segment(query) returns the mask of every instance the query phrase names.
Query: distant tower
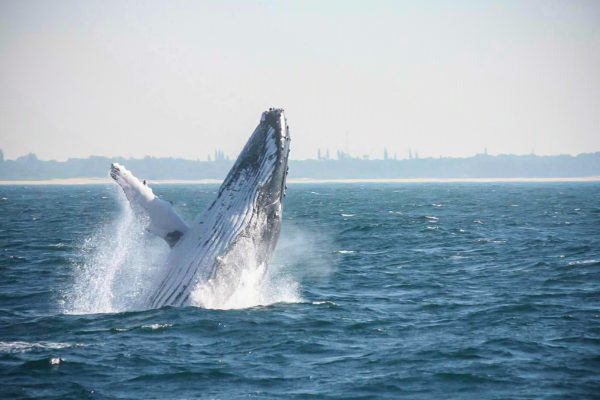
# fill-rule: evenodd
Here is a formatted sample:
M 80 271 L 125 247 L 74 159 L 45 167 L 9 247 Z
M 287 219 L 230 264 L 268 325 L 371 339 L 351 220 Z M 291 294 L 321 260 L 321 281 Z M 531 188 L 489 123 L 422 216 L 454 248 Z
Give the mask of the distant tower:
M 384 152 L 383 159 L 387 161 L 388 159 L 388 151 L 386 147 L 384 147 Z
M 325 156 L 326 160 L 329 160 L 330 158 L 330 154 L 329 149 L 326 150 L 326 154 Z
M 484 149 L 484 155 L 488 156 L 486 155 L 488 155 L 488 151 L 486 146 Z
M 349 133 L 350 132 L 346 131 L 345 136 L 346 142 L 345 140 L 346 149 L 345 147 L 345 152 L 348 156 L 349 154 Z
M 409 147 L 408 154 L 409 159 L 412 159 L 413 158 L 412 151 Z
M 317 160 L 321 160 L 322 159 L 320 147 L 317 152 Z
M 4 157 L 3 152 L 0 148 L 0 163 L 3 163 L 4 161 Z
M 214 161 L 229 161 L 229 156 L 225 154 L 223 150 L 219 149 L 216 149 L 214 153 Z
M 415 159 L 419 159 L 419 155 L 418 152 L 415 152 Z

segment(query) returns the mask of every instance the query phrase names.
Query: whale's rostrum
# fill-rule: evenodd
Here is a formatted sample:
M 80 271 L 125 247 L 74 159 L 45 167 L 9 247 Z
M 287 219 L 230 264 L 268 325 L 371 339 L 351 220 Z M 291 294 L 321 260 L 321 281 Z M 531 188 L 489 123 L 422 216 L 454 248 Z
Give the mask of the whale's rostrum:
M 146 299 L 145 306 L 155 309 L 166 305 L 179 306 L 187 302 L 193 289 L 199 285 L 210 284 L 226 295 L 231 295 L 240 282 L 243 270 L 254 269 L 256 273 L 264 273 L 269 262 L 280 233 L 283 198 L 285 194 L 290 138 L 286 119 L 282 109 L 271 109 L 262 114 L 261 121 L 246 144 L 218 191 L 216 199 L 189 225 L 177 225 L 176 232 L 181 232 L 174 241 L 163 272 Z M 170 229 L 180 218 L 170 209 L 150 216 L 150 227 L 155 217 Z M 133 196 L 127 195 L 134 208 Z

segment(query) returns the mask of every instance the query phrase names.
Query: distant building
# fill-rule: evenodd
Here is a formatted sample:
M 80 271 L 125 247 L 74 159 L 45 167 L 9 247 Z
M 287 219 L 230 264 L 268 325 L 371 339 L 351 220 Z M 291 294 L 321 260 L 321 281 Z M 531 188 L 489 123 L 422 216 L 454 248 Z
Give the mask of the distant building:
M 354 158 L 348 153 L 341 150 L 337 150 L 337 159 L 340 160 L 350 160 Z
M 229 157 L 225 154 L 223 150 L 219 149 L 216 149 L 214 153 L 214 161 L 228 161 L 229 159 Z
M 24 163 L 33 163 L 37 161 L 39 161 L 38 160 L 37 156 L 33 153 L 31 153 L 31 152 L 27 154 L 17 158 L 15 161 L 17 162 Z

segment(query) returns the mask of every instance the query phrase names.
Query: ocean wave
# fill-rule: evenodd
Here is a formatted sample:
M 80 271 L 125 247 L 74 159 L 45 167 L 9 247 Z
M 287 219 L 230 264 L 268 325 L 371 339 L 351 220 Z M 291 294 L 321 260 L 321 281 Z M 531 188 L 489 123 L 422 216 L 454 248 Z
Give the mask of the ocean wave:
M 157 330 L 169 328 L 173 326 L 173 324 L 167 323 L 162 324 L 154 323 L 155 324 L 143 325 L 141 327 L 142 329 Z
M 320 301 L 314 301 L 310 302 L 310 304 L 315 305 L 325 305 L 338 306 L 338 304 L 332 301 L 329 301 L 324 300 Z
M 593 259 L 590 259 L 586 260 L 577 260 L 568 262 L 569 267 L 570 266 L 574 266 L 581 265 L 583 266 L 588 265 L 593 265 L 599 263 L 600 263 L 600 260 Z
M 57 342 L 44 342 L 46 341 L 37 342 L 13 341 L 11 342 L 0 342 L 0 353 L 17 353 L 26 352 L 38 349 L 43 349 L 54 350 L 72 347 L 76 347 L 83 346 L 82 344 L 76 344 Z

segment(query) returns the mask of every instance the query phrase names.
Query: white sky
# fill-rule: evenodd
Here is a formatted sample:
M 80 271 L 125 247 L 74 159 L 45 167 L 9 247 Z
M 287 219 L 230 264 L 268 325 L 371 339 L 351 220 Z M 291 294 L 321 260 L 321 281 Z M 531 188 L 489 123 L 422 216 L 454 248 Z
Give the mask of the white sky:
M 283 1 L 5 1 L 0 1 L 0 147 L 9 159 L 34 151 L 43 160 L 94 155 L 121 156 L 167 156 L 205 159 L 216 147 L 235 157 L 258 122 L 262 110 L 272 106 L 285 108 L 292 131 L 292 159 L 315 158 L 317 148 L 346 149 L 346 134 L 351 154 L 381 159 L 384 145 L 403 158 L 410 147 L 422 156 L 468 156 L 488 148 L 489 153 L 573 154 L 600 150 L 600 1 L 592 1 Z

